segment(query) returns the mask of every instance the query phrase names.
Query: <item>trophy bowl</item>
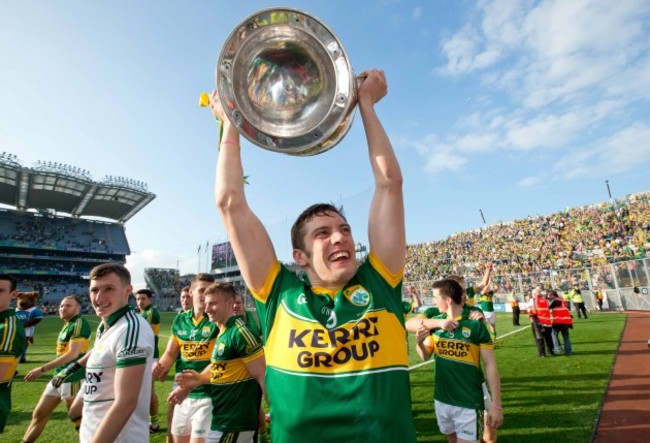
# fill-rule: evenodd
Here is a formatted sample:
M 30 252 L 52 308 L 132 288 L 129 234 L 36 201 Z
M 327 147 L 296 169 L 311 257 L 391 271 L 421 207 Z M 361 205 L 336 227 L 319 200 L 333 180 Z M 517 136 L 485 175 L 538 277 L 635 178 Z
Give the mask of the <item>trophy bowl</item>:
M 347 134 L 352 124 L 357 98 L 357 80 L 341 43 L 329 28 L 316 18 L 298 10 L 287 8 L 272 8 L 257 12 L 245 19 L 231 32 L 221 51 L 216 68 L 216 82 L 222 104 L 228 118 L 245 138 L 264 149 L 296 156 L 316 155 L 332 148 Z

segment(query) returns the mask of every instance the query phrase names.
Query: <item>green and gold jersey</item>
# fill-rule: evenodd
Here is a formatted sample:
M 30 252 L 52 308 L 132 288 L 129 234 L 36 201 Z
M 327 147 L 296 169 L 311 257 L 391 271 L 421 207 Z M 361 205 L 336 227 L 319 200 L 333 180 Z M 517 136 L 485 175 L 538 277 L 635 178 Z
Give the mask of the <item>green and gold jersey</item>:
M 159 356 L 158 343 L 159 339 L 160 323 L 160 316 L 159 312 L 155 306 L 151 305 L 142 311 L 141 316 L 145 318 L 152 328 L 155 336 L 154 354 L 153 358 L 158 360 Z
M 26 345 L 26 335 L 22 323 L 16 319 L 15 309 L 11 308 L 4 311 L 0 312 L 0 363 L 9 363 L 5 372 L 0 374 L 0 390 L 9 386 L 14 377 L 15 371 L 19 361 L 19 358 L 23 351 Z
M 473 286 L 470 286 L 466 288 L 466 302 L 465 304 L 470 307 L 473 307 L 475 304 L 475 290 Z
M 463 314 L 457 318 L 459 325 L 457 329 L 451 332 L 439 329 L 426 339 L 424 343 L 430 353 L 435 354 L 435 376 L 434 399 L 446 404 L 472 409 L 484 409 L 484 396 L 482 386 L 484 379 L 480 361 L 480 349 L 493 349 L 490 333 L 483 322 L 476 320 L 471 320 L 467 317 L 468 309 L 464 309 Z M 442 314 L 436 318 L 446 319 L 448 314 Z
M 59 356 L 66 354 L 69 350 L 71 344 L 77 342 L 81 342 L 81 350 L 79 356 L 72 361 L 64 365 L 55 368 L 54 374 L 57 374 L 64 369 L 72 365 L 78 360 L 86 354 L 90 346 L 90 338 L 92 331 L 89 323 L 80 315 L 78 315 L 65 322 L 58 336 L 56 346 L 56 355 Z M 86 377 L 83 371 L 77 371 L 68 381 L 75 381 L 82 380 Z
M 480 305 L 481 309 L 485 312 L 494 312 L 494 294 L 491 290 L 487 294 L 483 293 L 479 294 Z
M 372 251 L 352 279 L 337 291 L 313 287 L 276 261 L 261 291 L 254 293 L 264 332 L 267 368 L 266 383 L 273 424 L 271 430 L 273 443 L 294 442 L 299 434 L 301 441 L 343 441 L 347 443 L 373 441 L 416 442 L 412 415 L 403 311 L 401 300 L 402 272 L 391 274 Z
M 170 340 L 175 341 L 179 348 L 179 354 L 180 360 L 177 361 L 176 368 L 177 373 L 185 369 L 191 369 L 200 373 L 210 364 L 210 360 L 219 331 L 215 323 L 210 322 L 205 312 L 199 321 L 195 320 L 193 314 L 193 310 L 191 309 L 177 315 L 174 320 L 171 329 L 171 335 Z M 210 386 L 206 384 L 193 389 L 189 395 L 190 398 L 208 398 L 212 395 Z
M 212 389 L 212 399 L 213 411 L 211 429 L 228 433 L 233 432 L 252 431 L 258 429 L 259 407 L 261 396 L 261 390 L 258 383 L 246 368 L 246 364 L 265 356 L 261 343 L 255 335 L 251 332 L 242 316 L 235 316 L 228 319 L 222 330 L 217 338 L 211 359 L 210 378 Z
M 439 316 L 441 314 L 440 310 L 436 307 L 430 307 L 428 308 L 418 315 L 418 317 L 429 319 Z

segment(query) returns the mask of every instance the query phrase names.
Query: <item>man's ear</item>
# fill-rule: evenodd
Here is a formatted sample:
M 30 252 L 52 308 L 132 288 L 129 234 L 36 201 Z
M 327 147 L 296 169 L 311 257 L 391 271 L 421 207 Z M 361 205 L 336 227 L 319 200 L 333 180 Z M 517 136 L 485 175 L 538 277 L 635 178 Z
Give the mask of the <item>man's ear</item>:
M 295 262 L 301 266 L 305 266 L 307 263 L 307 256 L 305 252 L 299 249 L 294 249 L 293 252 L 293 258 Z

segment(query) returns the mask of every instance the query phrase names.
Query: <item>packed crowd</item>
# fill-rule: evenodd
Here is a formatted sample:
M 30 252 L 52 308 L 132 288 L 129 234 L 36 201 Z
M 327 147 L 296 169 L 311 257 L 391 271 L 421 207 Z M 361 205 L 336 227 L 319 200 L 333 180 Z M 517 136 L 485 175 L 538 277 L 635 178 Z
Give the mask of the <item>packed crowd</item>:
M 42 247 L 93 252 L 112 253 L 130 253 L 123 227 L 116 223 L 108 223 L 62 217 L 55 217 L 47 215 L 36 215 L 29 213 L 20 213 L 12 211 L 0 211 L 0 242 L 37 244 Z
M 444 240 L 408 245 L 405 280 L 412 281 L 432 280 L 448 274 L 479 275 L 482 271 L 479 263 L 492 262 L 498 265 L 498 274 L 527 274 L 543 272 L 552 269 L 567 269 L 601 265 L 614 262 L 646 257 L 650 248 L 650 192 L 633 195 L 613 205 L 608 203 L 572 208 L 545 216 L 532 216 L 509 223 L 501 223 L 470 231 L 457 233 Z

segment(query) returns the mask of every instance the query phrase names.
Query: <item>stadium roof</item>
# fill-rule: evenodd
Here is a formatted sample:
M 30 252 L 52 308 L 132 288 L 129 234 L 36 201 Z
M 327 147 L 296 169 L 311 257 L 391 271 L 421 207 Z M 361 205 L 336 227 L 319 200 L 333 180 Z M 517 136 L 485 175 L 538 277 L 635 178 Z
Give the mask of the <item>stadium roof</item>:
M 52 210 L 69 214 L 74 217 L 100 217 L 121 222 L 126 222 L 155 198 L 155 194 L 149 192 L 145 183 L 121 177 L 108 176 L 99 182 L 93 181 L 87 171 L 64 164 L 49 162 L 38 162 L 34 168 L 23 167 L 15 155 L 2 152 L 0 156 L 0 203 L 12 206 L 21 211 L 32 209 L 41 210 Z

